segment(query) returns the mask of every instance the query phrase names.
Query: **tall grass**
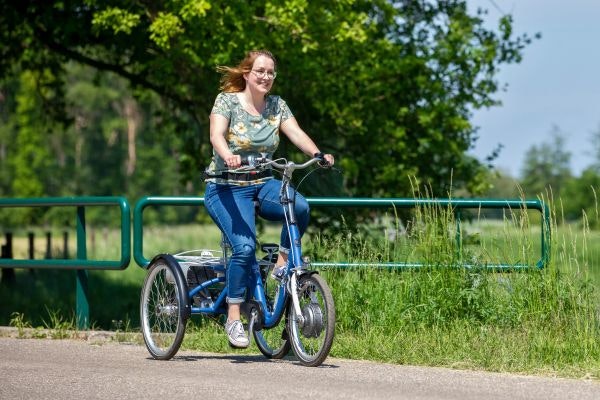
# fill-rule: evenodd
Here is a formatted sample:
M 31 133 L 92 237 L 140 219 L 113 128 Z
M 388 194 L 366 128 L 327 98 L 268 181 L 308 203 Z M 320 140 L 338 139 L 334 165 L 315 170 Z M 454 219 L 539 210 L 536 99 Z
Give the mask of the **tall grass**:
M 597 289 L 599 275 L 597 269 L 599 237 L 584 224 L 580 227 L 557 223 L 556 212 L 552 214 L 551 262 L 543 270 L 534 267 L 541 254 L 539 215 L 526 210 L 511 210 L 504 213 L 502 220 L 488 220 L 482 212 L 462 227 L 466 244 L 459 249 L 455 239 L 456 223 L 450 210 L 438 207 L 416 209 L 412 219 L 402 224 L 406 228 L 392 240 L 381 239 L 355 229 L 348 229 L 343 236 L 328 237 L 321 234 L 312 240 L 310 251 L 316 254 L 327 255 L 327 259 L 369 263 L 385 261 L 421 262 L 424 266 L 418 269 L 396 270 L 358 267 L 351 270 L 329 270 L 324 273 L 332 287 L 338 312 L 337 335 L 332 354 L 343 357 L 375 359 L 399 363 L 477 368 L 500 371 L 550 373 L 571 376 L 600 377 L 600 324 Z M 499 271 L 485 267 L 491 264 L 530 265 L 528 269 Z

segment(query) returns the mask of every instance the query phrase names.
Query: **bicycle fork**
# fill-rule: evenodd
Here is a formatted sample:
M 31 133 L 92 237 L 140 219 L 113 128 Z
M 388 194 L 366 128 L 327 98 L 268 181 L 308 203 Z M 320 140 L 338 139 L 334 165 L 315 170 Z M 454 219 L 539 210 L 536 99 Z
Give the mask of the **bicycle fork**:
M 299 275 L 296 269 L 292 274 L 289 283 L 289 290 L 291 294 L 293 306 L 295 311 L 296 317 L 300 326 L 302 326 L 304 322 L 304 318 L 301 310 L 300 305 L 297 288 L 298 288 L 298 275 Z
M 298 229 L 296 218 L 294 210 L 295 206 L 295 199 L 289 195 L 289 185 L 282 185 L 280 195 L 280 200 L 284 208 L 284 214 L 286 218 L 286 223 L 288 230 L 288 235 L 290 239 L 290 256 L 291 260 L 288 260 L 288 267 L 290 263 L 294 267 L 292 271 L 290 279 L 288 281 L 288 289 L 292 299 L 292 303 L 299 325 L 303 326 L 304 320 L 300 306 L 298 294 L 298 279 L 300 272 L 305 266 L 301 256 L 302 252 L 301 247 L 300 233 Z M 292 171 L 285 169 L 284 174 L 288 179 L 288 183 L 291 179 L 291 175 Z

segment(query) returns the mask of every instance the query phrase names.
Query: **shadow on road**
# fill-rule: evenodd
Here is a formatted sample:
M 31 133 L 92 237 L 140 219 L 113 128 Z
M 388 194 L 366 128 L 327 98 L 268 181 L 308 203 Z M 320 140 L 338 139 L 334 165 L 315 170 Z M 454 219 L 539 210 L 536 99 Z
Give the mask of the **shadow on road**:
M 222 355 L 214 354 L 208 355 L 183 355 L 175 356 L 169 361 L 180 361 L 191 362 L 209 359 L 216 360 L 228 360 L 234 364 L 268 363 L 277 363 L 284 362 L 301 367 L 304 367 L 292 356 L 287 356 L 280 360 L 268 359 L 261 355 L 242 355 L 224 354 Z M 337 365 L 325 363 L 316 368 L 323 368 L 332 369 L 341 368 Z M 155 360 L 150 357 L 147 358 L 150 360 Z

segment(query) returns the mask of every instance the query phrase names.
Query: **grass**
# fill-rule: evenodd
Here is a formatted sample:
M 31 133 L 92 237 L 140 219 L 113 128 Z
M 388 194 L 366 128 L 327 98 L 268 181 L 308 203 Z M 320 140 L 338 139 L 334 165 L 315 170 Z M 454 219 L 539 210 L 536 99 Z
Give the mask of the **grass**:
M 331 236 L 313 232 L 306 241 L 305 250 L 315 261 L 422 262 L 425 266 L 418 269 L 395 270 L 378 268 L 326 269 L 321 271 L 331 286 L 336 304 L 338 318 L 331 356 L 405 364 L 600 379 L 600 326 L 598 288 L 600 281 L 600 233 L 589 229 L 586 224 L 558 224 L 556 215 L 552 216 L 551 262 L 544 270 L 533 268 L 519 272 L 495 272 L 484 267 L 491 264 L 534 265 L 540 257 L 540 215 L 530 211 L 508 212 L 499 220 L 479 211 L 461 223 L 462 246 L 460 253 L 456 240 L 456 221 L 448 209 L 419 209 L 412 219 L 403 222 L 394 215 L 382 215 L 378 223 L 360 230 L 349 227 L 341 234 Z M 74 306 L 74 271 L 17 270 L 17 288 L 0 290 L 0 324 L 26 327 L 45 326 L 64 331 Z M 124 338 L 138 327 L 139 293 L 145 270 L 133 265 L 124 271 L 90 271 L 89 283 L 91 289 L 90 312 L 96 327 L 117 331 Z M 144 232 L 145 256 L 194 248 L 215 248 L 219 236 L 214 227 L 190 226 L 146 228 Z M 230 352 L 220 325 L 211 320 L 192 317 L 182 348 L 216 352 Z M 277 241 L 278 228 L 267 226 L 262 237 L 267 241 Z M 112 230 L 104 236 L 109 250 Z M 100 253 L 102 241 L 96 240 L 96 248 Z M 257 354 L 256 346 L 245 353 Z M 466 263 L 472 268 L 460 267 Z
M 590 287 L 538 271 L 515 274 L 495 274 L 457 269 L 434 271 L 345 273 L 331 272 L 327 279 L 331 283 L 339 315 L 344 315 L 339 322 L 332 354 L 339 357 L 373 359 L 401 364 L 430 365 L 503 371 L 543 373 L 547 371 L 564 376 L 597 376 L 600 371 L 600 346 L 596 305 L 588 295 Z

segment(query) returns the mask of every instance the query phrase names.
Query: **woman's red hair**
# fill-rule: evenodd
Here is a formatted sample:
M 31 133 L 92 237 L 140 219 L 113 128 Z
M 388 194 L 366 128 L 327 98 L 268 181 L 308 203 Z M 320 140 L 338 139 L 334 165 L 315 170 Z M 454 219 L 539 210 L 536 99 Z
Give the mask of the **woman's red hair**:
M 217 66 L 217 71 L 223 74 L 220 82 L 221 82 L 220 90 L 224 92 L 240 92 L 244 90 L 246 86 L 246 82 L 243 75 L 251 71 L 255 60 L 260 56 L 265 56 L 271 58 L 276 66 L 276 59 L 270 51 L 266 50 L 254 50 L 247 53 L 245 57 L 236 67 L 222 66 Z

